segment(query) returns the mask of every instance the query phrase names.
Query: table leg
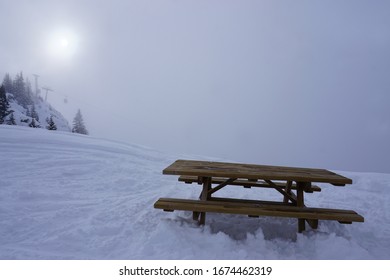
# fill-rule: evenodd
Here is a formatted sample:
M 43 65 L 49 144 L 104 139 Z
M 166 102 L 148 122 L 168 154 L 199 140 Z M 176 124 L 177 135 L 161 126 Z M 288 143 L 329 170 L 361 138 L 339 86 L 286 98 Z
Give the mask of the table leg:
M 211 188 L 212 177 L 204 177 L 203 180 L 203 187 L 202 192 L 200 198 L 202 200 L 208 200 L 210 197 L 209 191 Z M 205 224 L 206 214 L 205 212 L 201 212 L 200 214 L 199 224 L 202 225 L 204 225 Z M 199 214 L 197 213 L 193 213 L 193 217 L 198 216 L 199 216 Z
M 286 186 L 286 193 L 291 194 L 292 181 L 287 181 Z M 288 197 L 286 196 L 284 196 L 283 202 L 286 203 L 290 202 L 289 201 Z
M 304 192 L 305 184 L 307 183 L 297 182 L 297 207 L 304 207 Z M 298 232 L 301 233 L 305 230 L 305 219 L 298 219 Z
M 198 221 L 200 213 L 200 212 L 193 211 L 193 220 Z
M 303 182 L 298 183 L 297 181 L 297 206 L 300 207 L 306 207 L 304 204 L 304 191 L 308 191 L 306 190 L 311 187 L 311 183 Z M 298 231 L 301 232 L 305 230 L 305 221 L 309 224 L 311 228 L 316 229 L 318 228 L 318 220 L 316 219 L 306 219 L 308 220 L 302 219 L 298 219 Z

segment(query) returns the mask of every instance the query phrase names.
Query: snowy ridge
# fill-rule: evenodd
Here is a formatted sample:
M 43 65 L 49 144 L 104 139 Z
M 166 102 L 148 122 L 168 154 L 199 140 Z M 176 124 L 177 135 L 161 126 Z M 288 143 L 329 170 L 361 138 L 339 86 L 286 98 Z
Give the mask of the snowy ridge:
M 48 103 L 44 101 L 39 98 L 34 98 L 34 104 L 36 112 L 39 117 L 39 121 L 35 120 L 37 125 L 41 128 L 45 129 L 48 124 L 46 120 L 52 116 L 55 124 L 58 130 L 65 131 L 71 131 L 70 127 L 68 122 L 62 114 L 56 110 Z M 7 93 L 7 99 L 8 97 L 10 108 L 8 110 L 13 112 L 16 124 L 16 125 L 21 126 L 27 126 L 31 123 L 32 117 L 27 115 L 27 109 L 17 103 L 13 97 L 12 93 Z M 29 105 L 30 111 L 33 105 Z
M 321 193 L 307 195 L 307 205 L 352 209 L 365 217 L 365 223 L 355 223 L 351 225 L 343 225 L 333 221 L 321 221 L 317 231 L 309 230 L 303 234 L 297 234 L 297 225 L 295 219 L 265 217 L 254 220 L 243 216 L 216 214 L 208 214 L 205 227 L 199 227 L 193 222 L 191 213 L 179 212 L 167 213 L 153 208 L 153 203 L 160 197 L 198 198 L 200 188 L 196 185 L 188 185 L 178 182 L 176 176 L 161 175 L 161 170 L 178 158 L 143 147 L 64 132 L 14 126 L 0 125 L 0 169 L 2 175 L 0 179 L 0 259 L 390 259 L 389 174 L 338 172 L 353 179 L 354 185 L 341 188 L 323 185 Z M 265 190 L 245 190 L 234 187 L 227 187 L 223 194 L 238 198 L 243 197 L 270 199 L 279 199 L 278 193 Z

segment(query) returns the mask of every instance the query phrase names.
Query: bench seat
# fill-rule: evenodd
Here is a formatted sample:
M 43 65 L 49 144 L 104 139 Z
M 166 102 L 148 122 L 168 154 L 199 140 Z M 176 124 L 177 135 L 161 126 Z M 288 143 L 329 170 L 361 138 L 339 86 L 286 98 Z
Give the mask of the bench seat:
M 233 185 L 246 187 L 248 188 L 252 187 L 256 187 L 273 188 L 273 187 L 269 185 L 265 182 L 261 181 L 254 182 L 243 179 L 238 179 L 228 185 Z M 179 181 L 187 183 L 187 184 L 198 183 L 198 177 L 194 176 L 185 176 L 183 175 L 179 177 Z M 320 187 L 315 185 L 311 185 L 309 188 L 305 189 L 305 192 L 310 193 L 316 192 L 320 192 L 321 188 Z M 228 179 L 216 177 L 212 177 L 212 184 L 220 184 L 226 181 Z M 276 185 L 284 188 L 286 187 L 285 183 L 275 183 Z M 292 185 L 291 189 L 295 189 L 297 188 L 296 184 L 292 184 Z
M 238 214 L 242 214 L 250 216 L 265 216 L 282 217 L 303 219 L 312 220 L 333 220 L 338 221 L 341 223 L 364 222 L 364 218 L 353 210 L 332 209 L 305 207 L 298 207 L 280 203 L 264 202 L 259 202 L 239 200 L 235 201 L 231 199 L 227 200 L 221 198 L 214 200 L 202 201 L 204 200 L 195 200 L 171 198 L 161 198 L 154 204 L 154 208 L 162 209 L 165 211 L 171 211 L 178 210 L 191 211 L 201 213 L 212 212 L 217 213 Z

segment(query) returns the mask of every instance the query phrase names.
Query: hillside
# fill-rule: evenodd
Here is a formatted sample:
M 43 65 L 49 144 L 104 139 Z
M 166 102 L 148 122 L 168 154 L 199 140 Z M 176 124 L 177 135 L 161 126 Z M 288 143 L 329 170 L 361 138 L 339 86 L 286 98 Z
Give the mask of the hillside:
M 56 110 L 47 102 L 39 98 L 34 98 L 34 105 L 36 112 L 39 116 L 39 120 L 35 120 L 37 125 L 41 128 L 45 129 L 48 124 L 46 120 L 52 116 L 55 124 L 58 130 L 63 131 L 71 131 L 68 121 L 64 118 L 62 114 Z M 7 93 L 7 97 L 9 101 L 10 106 L 9 111 L 13 111 L 14 116 L 16 125 L 21 126 L 27 126 L 31 123 L 32 117 L 28 115 L 27 109 L 22 106 L 18 104 L 11 93 Z M 32 105 L 28 105 L 30 111 L 32 109 Z
M 161 175 L 161 170 L 177 158 L 143 147 L 59 131 L 52 131 L 16 126 L 0 125 L 0 171 L 0 259 L 390 259 L 390 214 L 389 200 L 390 174 L 338 172 L 353 179 L 354 185 L 343 188 L 322 185 L 322 192 L 308 195 L 307 205 L 354 209 L 365 217 L 365 223 L 343 225 L 333 221 L 321 222 L 318 231 L 309 230 L 303 234 L 296 234 L 296 219 L 268 218 L 250 219 L 242 216 L 210 214 L 204 227 L 198 227 L 192 220 L 191 213 L 181 212 L 167 213 L 153 208 L 153 203 L 160 197 L 180 197 L 197 198 L 200 190 L 198 186 L 179 183 L 175 176 Z M 260 190 L 248 190 L 232 187 L 224 190 L 225 194 L 237 197 L 253 197 L 254 191 L 257 196 Z M 264 191 L 263 198 L 276 199 L 278 193 Z

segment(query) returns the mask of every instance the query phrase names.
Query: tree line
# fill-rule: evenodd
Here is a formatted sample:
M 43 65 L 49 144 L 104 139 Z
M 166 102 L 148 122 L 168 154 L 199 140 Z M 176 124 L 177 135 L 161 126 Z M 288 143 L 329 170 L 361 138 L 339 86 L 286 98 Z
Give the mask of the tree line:
M 28 123 L 28 127 L 40 128 L 40 123 L 39 125 L 40 117 L 36 110 L 35 104 L 39 101 L 43 102 L 43 98 L 34 94 L 31 88 L 31 84 L 28 78 L 25 79 L 22 72 L 21 72 L 16 75 L 14 79 L 7 73 L 5 74 L 2 85 L 0 87 L 0 124 L 17 125 L 14 112 L 10 107 L 10 101 L 14 101 L 25 109 L 25 115 L 31 118 L 31 120 L 27 119 L 20 119 L 20 122 Z M 89 134 L 85 126 L 82 115 L 79 109 L 73 121 L 72 133 Z M 57 128 L 52 115 L 45 120 L 47 124 L 46 129 L 51 130 L 57 130 Z

